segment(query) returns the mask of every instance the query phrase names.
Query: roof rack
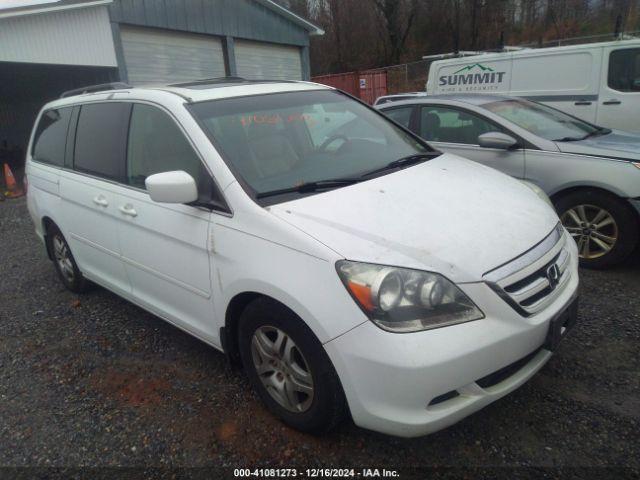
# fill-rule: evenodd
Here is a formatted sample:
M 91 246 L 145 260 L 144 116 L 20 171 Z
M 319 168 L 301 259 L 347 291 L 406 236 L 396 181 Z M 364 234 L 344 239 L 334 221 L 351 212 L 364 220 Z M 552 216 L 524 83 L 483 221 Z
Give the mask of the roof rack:
M 196 89 L 219 88 L 228 86 L 232 86 L 253 84 L 276 83 L 297 83 L 293 80 L 265 79 L 251 79 L 235 76 L 228 76 L 226 77 L 220 77 L 210 78 L 171 84 L 167 85 L 169 87 L 174 87 L 190 89 Z
M 109 83 L 87 86 L 63 92 L 59 98 L 62 98 L 89 93 L 92 93 L 104 91 L 124 89 L 132 88 L 132 86 L 122 82 L 112 82 L 114 83 Z
M 527 47 L 515 46 L 508 46 L 508 45 L 498 49 L 491 49 L 479 51 L 463 51 L 453 52 L 441 54 L 427 55 L 422 57 L 423 60 L 436 60 L 453 58 L 457 58 L 480 55 L 490 53 L 505 53 L 523 50 L 527 49 Z
M 185 87 L 198 85 L 217 84 L 236 83 L 240 83 L 251 82 L 251 80 L 242 77 L 236 76 L 227 76 L 223 77 L 216 77 L 193 80 L 193 81 L 182 82 L 168 85 L 174 87 Z

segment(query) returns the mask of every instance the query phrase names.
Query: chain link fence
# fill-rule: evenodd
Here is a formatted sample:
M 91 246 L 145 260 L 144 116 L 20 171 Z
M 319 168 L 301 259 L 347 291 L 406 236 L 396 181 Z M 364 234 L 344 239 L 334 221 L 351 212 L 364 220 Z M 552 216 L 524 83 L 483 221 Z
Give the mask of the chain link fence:
M 421 91 L 425 91 L 429 68 L 432 60 L 422 60 L 414 62 L 370 70 L 370 72 L 382 72 L 386 71 L 387 75 L 387 94 L 392 94 Z

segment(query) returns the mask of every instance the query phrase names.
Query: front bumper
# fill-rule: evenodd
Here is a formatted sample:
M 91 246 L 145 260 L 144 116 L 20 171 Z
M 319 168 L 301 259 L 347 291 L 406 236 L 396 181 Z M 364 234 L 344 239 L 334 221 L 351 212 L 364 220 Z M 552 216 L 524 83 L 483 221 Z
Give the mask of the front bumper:
M 571 276 L 566 286 L 553 303 L 538 314 L 528 317 L 521 316 L 484 283 L 463 284 L 458 286 L 485 312 L 485 319 L 428 331 L 404 334 L 389 333 L 367 322 L 324 345 L 341 379 L 354 422 L 361 427 L 397 436 L 412 437 L 428 434 L 449 426 L 519 387 L 538 371 L 550 359 L 551 353 L 547 348 L 550 323 L 576 299 L 578 283 L 577 255 L 571 255 Z M 505 367 L 514 365 L 519 368 L 510 370 Z M 499 376 L 501 370 L 509 375 Z

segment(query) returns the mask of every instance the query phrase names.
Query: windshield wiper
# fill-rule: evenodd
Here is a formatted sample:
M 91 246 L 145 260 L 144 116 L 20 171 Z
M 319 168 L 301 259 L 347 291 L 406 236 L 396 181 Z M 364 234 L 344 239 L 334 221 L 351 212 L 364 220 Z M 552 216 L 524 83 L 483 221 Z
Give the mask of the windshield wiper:
M 598 129 L 591 132 L 581 137 L 564 137 L 553 141 L 560 142 L 564 142 L 579 141 L 596 136 L 606 135 L 612 132 L 612 130 L 604 127 L 599 127 Z
M 580 141 L 585 139 L 587 137 L 564 137 L 559 139 L 555 139 L 552 141 L 559 142 L 567 142 Z
M 256 195 L 256 198 L 263 198 L 290 193 L 309 193 L 321 190 L 328 190 L 354 184 L 363 181 L 359 178 L 342 178 L 338 179 L 331 179 L 305 183 L 295 186 L 271 191 L 261 192 Z
M 598 129 L 592 132 L 591 132 L 584 137 L 584 139 L 597 136 L 601 136 L 606 135 L 611 133 L 612 131 L 611 129 L 602 127 L 598 127 Z
M 393 161 L 384 166 L 370 171 L 363 174 L 362 177 L 368 177 L 368 176 L 383 172 L 413 165 L 424 162 L 440 154 L 439 152 L 434 152 L 431 154 L 417 154 L 401 158 Z

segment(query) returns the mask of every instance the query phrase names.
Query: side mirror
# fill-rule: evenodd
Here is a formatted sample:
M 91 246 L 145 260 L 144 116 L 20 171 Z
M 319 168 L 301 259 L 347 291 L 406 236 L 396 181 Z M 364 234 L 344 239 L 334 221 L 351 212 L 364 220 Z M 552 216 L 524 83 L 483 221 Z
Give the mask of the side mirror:
M 507 150 L 513 148 L 518 144 L 517 140 L 509 135 L 503 133 L 497 132 L 489 132 L 478 136 L 478 143 L 481 147 L 486 148 L 490 148 Z
M 151 175 L 145 179 L 146 188 L 152 200 L 159 203 L 170 203 L 183 204 L 196 201 L 198 197 L 198 193 L 196 183 L 193 177 L 184 171 L 170 171 Z

